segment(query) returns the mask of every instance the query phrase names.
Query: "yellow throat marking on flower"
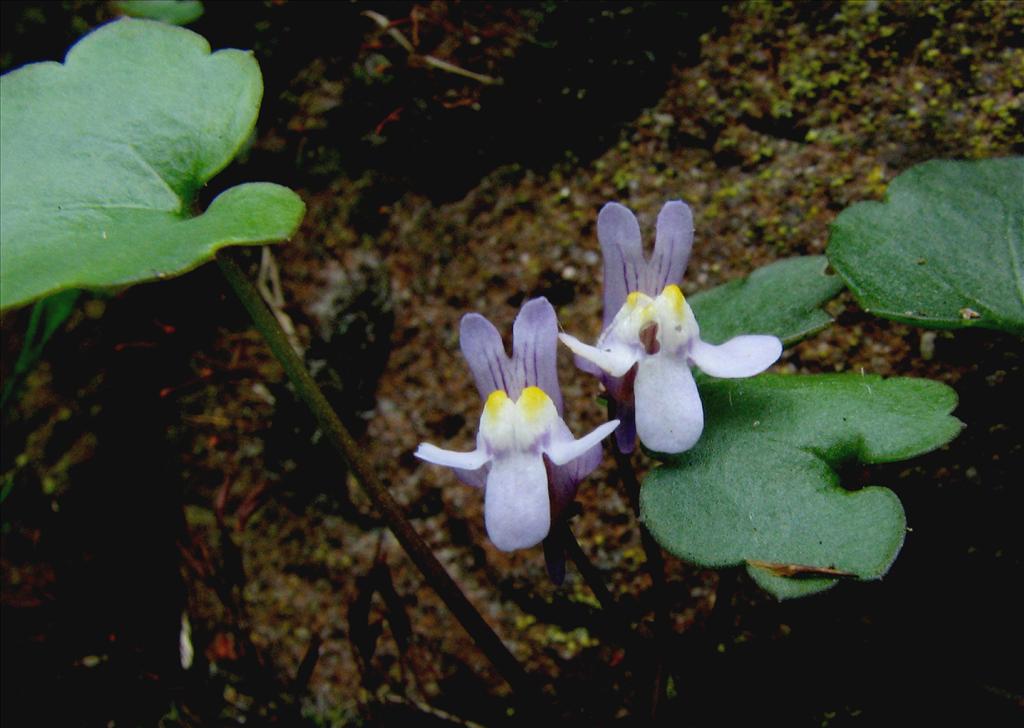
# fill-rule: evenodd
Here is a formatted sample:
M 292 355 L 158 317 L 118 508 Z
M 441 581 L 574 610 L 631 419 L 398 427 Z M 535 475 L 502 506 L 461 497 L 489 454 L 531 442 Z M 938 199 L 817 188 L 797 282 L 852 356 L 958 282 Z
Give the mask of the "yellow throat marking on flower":
M 622 310 L 628 316 L 635 326 L 639 327 L 655 319 L 656 314 L 655 301 L 648 295 L 639 291 L 633 291 L 628 294 Z
M 676 284 L 669 284 L 654 298 L 641 291 L 633 291 L 628 294 L 625 302 L 613 321 L 609 330 L 613 333 L 611 338 L 626 342 L 630 345 L 640 345 L 648 355 L 655 355 L 664 347 L 675 350 L 695 333 L 695 321 L 691 326 L 692 316 L 681 288 Z M 601 335 L 607 337 L 608 331 Z
M 487 398 L 484 408 L 485 417 L 494 420 L 500 417 L 502 411 L 510 400 L 505 391 L 501 390 L 495 390 Z
M 535 421 L 544 416 L 548 408 L 548 404 L 553 406 L 553 403 L 548 395 L 541 389 L 535 386 L 529 386 L 523 390 L 516 404 L 525 421 Z
M 480 433 L 485 437 L 492 447 L 522 450 L 533 447 L 537 441 L 550 431 L 559 417 L 557 410 L 550 396 L 537 386 L 528 386 L 523 389 L 517 400 L 513 401 L 504 390 L 496 390 L 489 395 L 485 403 L 480 423 Z
M 681 320 L 684 316 L 685 297 L 680 288 L 674 284 L 670 284 L 664 288 L 661 297 L 664 297 L 671 305 L 673 313 Z

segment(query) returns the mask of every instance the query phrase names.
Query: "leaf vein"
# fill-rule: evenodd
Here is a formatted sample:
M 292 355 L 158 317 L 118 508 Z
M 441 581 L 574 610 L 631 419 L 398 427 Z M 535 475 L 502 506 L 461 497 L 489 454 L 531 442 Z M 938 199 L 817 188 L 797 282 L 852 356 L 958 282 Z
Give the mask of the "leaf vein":
M 1006 224 L 1006 240 L 1013 269 L 1018 298 L 1024 307 L 1024 272 L 1021 265 L 1020 254 L 1015 243 L 1015 237 L 1013 231 L 1015 217 L 1007 212 L 1004 216 Z M 1024 234 L 1016 237 L 1019 239 L 1024 239 Z M 1017 220 L 1017 224 L 1020 225 L 1020 220 Z

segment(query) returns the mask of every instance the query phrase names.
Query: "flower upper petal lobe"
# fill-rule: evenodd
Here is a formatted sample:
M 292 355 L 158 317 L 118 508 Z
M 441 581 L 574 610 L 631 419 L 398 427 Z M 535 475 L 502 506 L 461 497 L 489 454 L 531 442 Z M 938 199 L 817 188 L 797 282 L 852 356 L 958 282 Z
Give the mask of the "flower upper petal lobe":
M 504 390 L 514 398 L 518 396 L 518 391 L 509 391 L 512 384 L 512 372 L 499 331 L 484 317 L 476 312 L 464 315 L 460 325 L 460 345 L 474 378 L 475 383 L 482 399 L 486 399 L 489 394 L 496 390 Z
M 557 345 L 558 327 L 556 313 L 547 298 L 536 298 L 524 304 L 513 325 L 513 360 L 514 376 L 520 387 L 533 386 L 539 387 L 552 399 L 559 414 L 564 411 L 557 373 Z M 509 392 L 510 396 L 519 396 L 513 393 Z
M 601 209 L 597 222 L 597 233 L 603 254 L 604 266 L 604 328 L 608 326 L 625 301 L 627 294 L 640 289 L 640 278 L 645 266 L 640 229 L 636 218 L 630 210 L 621 204 L 610 202 Z
M 647 270 L 647 279 L 644 283 L 644 290 L 652 295 L 670 284 L 677 284 L 682 280 L 688 261 L 693 243 L 694 229 L 692 212 L 688 205 L 679 200 L 666 203 L 660 212 L 657 220 L 654 253 Z

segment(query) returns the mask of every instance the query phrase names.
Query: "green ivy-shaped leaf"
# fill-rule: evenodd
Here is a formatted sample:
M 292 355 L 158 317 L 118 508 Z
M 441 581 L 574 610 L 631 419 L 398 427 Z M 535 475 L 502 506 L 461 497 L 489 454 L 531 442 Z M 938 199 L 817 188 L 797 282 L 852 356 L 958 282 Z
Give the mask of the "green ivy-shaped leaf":
M 863 202 L 844 210 L 833 224 L 827 253 L 833 266 L 843 278 L 864 310 L 879 316 L 926 327 L 947 328 L 978 326 L 1024 335 L 1024 157 L 976 161 L 930 161 L 912 168 L 892 180 L 885 203 Z
M 118 0 L 112 4 L 119 12 L 130 17 L 155 20 L 176 25 L 186 25 L 199 19 L 204 13 L 203 3 L 198 0 Z
M 27 65 L 0 78 L 0 300 L 0 308 L 24 304 L 58 290 L 120 286 L 180 274 L 210 259 L 216 250 L 226 245 L 257 244 L 286 239 L 294 233 L 305 211 L 301 199 L 289 189 L 268 183 L 242 184 L 223 193 L 198 217 L 191 208 L 201 187 L 229 163 L 254 129 L 262 93 L 262 79 L 256 60 L 247 52 L 226 49 L 213 54 L 204 38 L 190 31 L 152 21 L 123 19 L 96 30 L 71 48 L 63 64 L 49 62 Z
M 826 274 L 827 260 L 824 256 L 806 256 L 781 260 L 758 269 L 747 278 L 732 281 L 691 297 L 689 301 L 700 326 L 702 340 L 717 344 L 742 334 L 773 334 L 785 344 L 791 344 L 827 326 L 832 319 L 819 307 L 839 293 L 844 284 L 838 276 Z
M 707 424 L 697 447 L 650 471 L 641 488 L 642 518 L 661 545 L 675 555 L 697 565 L 714 568 L 744 565 L 761 586 L 779 598 L 802 596 L 830 588 L 838 578 L 877 579 L 886 573 L 904 542 L 905 518 L 899 499 L 888 488 L 873 486 L 850 492 L 842 487 L 836 469 L 847 462 L 876 463 L 903 460 L 939 447 L 958 435 L 962 424 L 949 414 L 956 405 L 956 394 L 946 385 L 928 380 L 843 374 L 806 376 L 764 375 L 746 380 L 713 380 L 700 386 Z

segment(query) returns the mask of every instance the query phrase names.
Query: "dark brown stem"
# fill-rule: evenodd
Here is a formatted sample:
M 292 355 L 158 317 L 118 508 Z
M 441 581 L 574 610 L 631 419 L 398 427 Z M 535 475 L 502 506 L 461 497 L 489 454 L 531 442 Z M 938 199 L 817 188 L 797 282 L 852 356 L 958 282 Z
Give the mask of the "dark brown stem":
M 237 251 L 221 250 L 216 259 L 222 271 L 285 372 L 299 396 L 316 418 L 325 438 L 346 462 L 350 470 L 372 501 L 376 509 L 417 568 L 524 703 L 536 705 L 542 698 L 541 688 L 537 681 L 527 673 L 463 593 L 407 519 L 386 486 L 381 482 L 363 451 L 344 426 L 291 346 L 285 334 L 236 258 Z
M 563 529 L 563 539 L 569 557 L 574 563 L 588 586 L 606 612 L 613 613 L 618 611 L 618 603 L 607 587 L 600 572 L 583 550 L 566 520 L 562 520 L 557 528 Z
M 652 723 L 656 720 L 665 690 L 665 649 L 671 633 L 669 619 L 664 559 L 661 548 L 643 523 L 639 521 L 640 507 L 640 485 L 630 456 L 620 451 L 617 440 L 613 437 L 611 441 L 611 447 L 620 479 L 627 493 L 637 520 L 646 557 L 646 562 L 652 581 L 651 591 L 655 612 L 655 638 L 652 689 L 649 716 Z M 614 418 L 614 403 L 609 399 L 609 418 Z
M 309 642 L 307 649 L 294 678 L 292 686 L 292 696 L 294 704 L 298 705 L 301 698 L 306 690 L 320 656 L 320 652 L 322 644 L 322 639 L 318 633 L 314 633 Z

